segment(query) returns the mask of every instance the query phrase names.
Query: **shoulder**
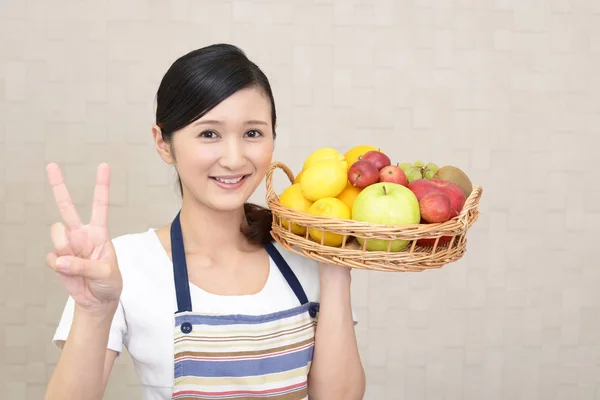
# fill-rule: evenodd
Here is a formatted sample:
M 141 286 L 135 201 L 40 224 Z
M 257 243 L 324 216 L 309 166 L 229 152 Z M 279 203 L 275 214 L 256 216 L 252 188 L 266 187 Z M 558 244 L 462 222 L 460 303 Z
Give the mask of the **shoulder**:
M 154 229 L 149 229 L 145 231 L 125 234 L 112 239 L 112 243 L 114 247 L 120 270 L 124 279 L 129 278 L 129 284 L 136 284 L 140 274 L 146 275 L 150 273 L 156 273 L 166 269 L 171 270 L 166 268 L 168 257 Z M 147 277 L 143 280 L 149 279 L 153 276 L 158 276 L 157 274 L 153 274 Z
M 301 255 L 293 251 L 286 249 L 277 242 L 273 242 L 273 244 L 288 264 L 300 282 L 307 296 L 310 301 L 318 301 L 320 294 L 320 279 L 318 262 L 314 260 Z
M 160 242 L 158 241 L 154 230 L 150 229 L 145 231 L 125 234 L 115 237 L 111 240 L 118 258 L 128 259 L 138 257 L 142 255 L 148 254 L 149 251 L 156 251 L 155 249 Z
M 111 241 L 115 247 L 116 250 L 127 251 L 132 249 L 140 245 L 145 242 L 147 243 L 150 239 L 153 234 L 155 237 L 155 230 L 149 229 L 144 231 L 129 233 L 114 237 Z

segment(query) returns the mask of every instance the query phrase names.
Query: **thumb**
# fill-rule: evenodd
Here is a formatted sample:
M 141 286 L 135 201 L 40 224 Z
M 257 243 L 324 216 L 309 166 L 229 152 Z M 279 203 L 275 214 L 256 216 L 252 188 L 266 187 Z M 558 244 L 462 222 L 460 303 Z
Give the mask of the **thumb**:
M 56 258 L 55 262 L 51 265 L 55 271 L 68 276 L 77 276 L 96 281 L 107 280 L 111 274 L 111 265 L 105 261 L 84 259 L 72 256 L 62 256 Z

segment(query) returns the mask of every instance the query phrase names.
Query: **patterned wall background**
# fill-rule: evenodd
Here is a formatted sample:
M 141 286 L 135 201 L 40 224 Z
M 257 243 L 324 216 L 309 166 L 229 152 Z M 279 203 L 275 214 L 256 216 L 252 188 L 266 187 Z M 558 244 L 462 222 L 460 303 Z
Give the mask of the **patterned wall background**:
M 463 260 L 440 270 L 417 274 L 354 272 L 353 289 L 361 351 L 368 376 L 367 399 L 529 399 L 600 399 L 600 271 L 593 229 L 600 225 L 598 149 L 600 140 L 600 3 L 596 0 L 270 0 L 94 0 L 0 0 L 0 399 L 41 399 L 59 353 L 50 343 L 67 295 L 44 263 L 50 245 L 49 226 L 59 218 L 44 174 L 47 161 L 60 162 L 77 205 L 84 215 L 89 212 L 96 165 L 105 160 L 113 167 L 111 225 L 112 236 L 159 226 L 169 221 L 178 206 L 174 172 L 163 164 L 153 149 L 151 131 L 155 90 L 168 65 L 185 52 L 217 41 L 238 44 L 266 71 L 274 87 L 280 121 L 275 156 L 297 170 L 308 152 L 320 146 L 335 146 L 341 151 L 365 142 L 385 148 L 398 162 L 421 160 L 461 166 L 484 188 L 480 219 L 469 236 L 469 251 Z M 106 399 L 138 399 L 137 380 L 126 355 L 115 366 Z M 263 203 L 263 186 L 253 200 Z

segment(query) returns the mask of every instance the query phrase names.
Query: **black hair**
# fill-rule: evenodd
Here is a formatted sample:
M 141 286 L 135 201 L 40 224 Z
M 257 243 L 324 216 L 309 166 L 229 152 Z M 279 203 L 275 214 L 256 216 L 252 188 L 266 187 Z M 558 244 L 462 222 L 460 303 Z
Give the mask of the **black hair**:
M 214 44 L 190 52 L 177 59 L 166 72 L 157 91 L 156 124 L 161 130 L 163 140 L 169 144 L 174 133 L 200 118 L 231 95 L 242 89 L 253 87 L 259 87 L 270 100 L 273 135 L 275 139 L 276 111 L 273 93 L 268 78 L 256 64 L 249 60 L 243 51 L 234 45 L 226 44 Z M 262 245 L 272 241 L 271 232 L 272 215 L 269 209 L 250 203 L 245 203 L 244 208 L 248 224 L 242 224 L 242 232 L 251 243 Z M 180 177 L 178 179 L 180 193 L 183 194 Z

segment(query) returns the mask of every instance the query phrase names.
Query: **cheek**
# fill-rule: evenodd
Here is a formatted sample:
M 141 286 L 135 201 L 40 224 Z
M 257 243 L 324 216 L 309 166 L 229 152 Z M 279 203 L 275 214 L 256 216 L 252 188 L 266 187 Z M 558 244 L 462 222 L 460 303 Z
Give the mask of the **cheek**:
M 273 149 L 273 144 L 266 144 L 262 147 L 257 151 L 256 151 L 253 157 L 254 163 L 259 169 L 266 169 L 272 161 L 273 153 L 274 147 Z
M 181 147 L 178 151 L 177 156 L 177 160 L 179 168 L 193 169 L 206 168 L 213 164 L 219 157 L 218 152 L 209 146 L 200 146 L 191 144 Z

